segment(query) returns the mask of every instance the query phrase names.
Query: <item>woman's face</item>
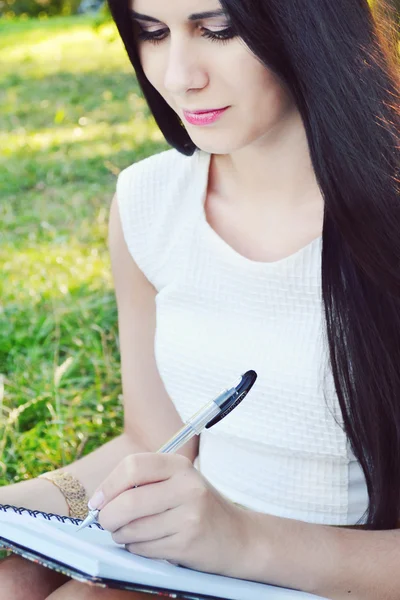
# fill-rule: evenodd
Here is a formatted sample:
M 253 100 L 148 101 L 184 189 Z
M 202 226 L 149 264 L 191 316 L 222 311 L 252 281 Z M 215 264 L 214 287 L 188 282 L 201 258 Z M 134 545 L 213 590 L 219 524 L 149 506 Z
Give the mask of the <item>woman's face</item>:
M 249 145 L 262 144 L 263 138 L 268 135 L 286 119 L 293 110 L 292 98 L 278 77 L 259 62 L 240 38 L 229 29 L 229 20 L 217 0 L 132 0 L 131 8 L 143 17 L 133 14 L 137 41 L 141 63 L 146 77 L 180 118 L 194 144 L 203 150 L 216 154 L 228 154 Z M 209 109 L 219 109 L 229 107 L 216 121 L 206 125 L 190 124 L 185 117 L 184 111 L 203 111 Z M 216 16 L 195 17 L 191 15 L 213 11 L 221 13 Z M 226 38 L 222 40 L 209 39 L 212 34 Z M 143 35 L 156 36 L 156 40 L 144 40 Z

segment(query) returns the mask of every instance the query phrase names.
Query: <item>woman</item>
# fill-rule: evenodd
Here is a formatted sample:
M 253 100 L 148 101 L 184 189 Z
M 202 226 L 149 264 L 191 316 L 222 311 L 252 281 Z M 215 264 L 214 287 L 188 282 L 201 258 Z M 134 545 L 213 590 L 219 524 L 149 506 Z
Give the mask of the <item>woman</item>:
M 168 559 L 192 568 L 292 587 L 332 599 L 398 599 L 400 575 L 395 562 L 400 553 L 400 532 L 396 530 L 400 505 L 400 327 L 399 82 L 395 62 L 366 0 L 208 0 L 124 0 L 109 0 L 111 11 L 152 112 L 172 149 L 134 164 L 120 173 L 110 215 L 110 248 L 118 307 L 125 413 L 124 434 L 64 469 L 101 510 L 100 523 L 131 551 L 146 556 Z M 144 594 L 91 588 L 11 556 L 0 566 L 0 580 L 7 597 L 40 599 L 63 600 L 67 598 L 144 599 Z M 256 370 L 259 378 L 250 395 L 231 415 L 172 456 L 155 453 L 191 413 L 249 367 Z M 42 478 L 1 489 L 0 501 L 65 513 L 68 480 L 59 481 Z

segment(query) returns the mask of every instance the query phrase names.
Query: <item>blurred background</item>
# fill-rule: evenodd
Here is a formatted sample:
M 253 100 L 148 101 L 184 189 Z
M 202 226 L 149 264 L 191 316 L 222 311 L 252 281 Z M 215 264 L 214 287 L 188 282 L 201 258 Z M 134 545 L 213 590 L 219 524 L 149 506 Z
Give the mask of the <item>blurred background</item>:
M 19 481 L 70 463 L 119 433 L 122 426 L 121 396 L 116 311 L 107 246 L 107 226 L 109 209 L 119 170 L 142 158 L 168 148 L 140 94 L 134 73 L 103 0 L 0 0 L 0 396 L 0 485 Z M 400 0 L 391 0 L 393 31 L 399 32 Z M 375 10 L 380 10 L 379 0 L 371 1 Z

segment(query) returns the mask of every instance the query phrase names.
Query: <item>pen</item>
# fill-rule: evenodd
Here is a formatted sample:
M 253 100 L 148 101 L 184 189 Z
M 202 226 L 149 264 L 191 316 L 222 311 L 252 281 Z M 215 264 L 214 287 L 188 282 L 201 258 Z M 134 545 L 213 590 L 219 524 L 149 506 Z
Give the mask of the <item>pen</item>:
M 237 406 L 238 406 L 248 393 L 256 381 L 257 375 L 254 370 L 249 370 L 242 375 L 230 388 L 224 390 L 214 399 L 209 402 L 189 419 L 179 431 L 158 450 L 158 453 L 170 453 L 175 452 L 185 444 L 193 437 L 200 434 L 204 428 L 208 429 L 217 423 L 230 413 Z M 100 511 L 98 509 L 92 510 L 89 503 L 89 512 L 87 516 L 75 531 L 78 531 L 96 522 Z

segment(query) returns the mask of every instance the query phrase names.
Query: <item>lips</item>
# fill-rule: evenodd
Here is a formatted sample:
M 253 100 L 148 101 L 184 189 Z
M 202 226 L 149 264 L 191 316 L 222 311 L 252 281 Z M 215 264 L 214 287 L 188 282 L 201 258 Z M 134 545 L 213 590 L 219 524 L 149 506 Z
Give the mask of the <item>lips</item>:
M 185 120 L 192 125 L 208 125 L 218 120 L 229 108 L 229 105 L 228 107 L 221 109 L 208 110 L 204 112 L 186 112 L 184 109 L 183 113 Z

